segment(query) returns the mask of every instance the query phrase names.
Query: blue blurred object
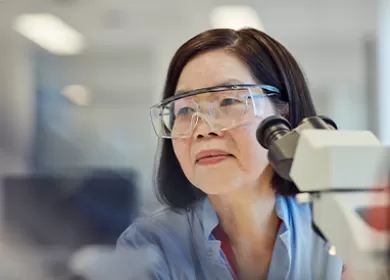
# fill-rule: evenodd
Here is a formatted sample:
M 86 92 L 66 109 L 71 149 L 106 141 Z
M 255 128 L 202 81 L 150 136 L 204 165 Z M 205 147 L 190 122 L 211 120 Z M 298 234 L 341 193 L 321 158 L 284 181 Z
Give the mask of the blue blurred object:
M 62 247 L 73 250 L 89 244 L 114 245 L 118 237 L 132 222 L 138 211 L 138 194 L 136 184 L 137 180 L 135 170 L 121 170 L 95 169 L 90 171 L 82 172 L 82 176 L 45 175 L 9 176 L 4 179 L 3 186 L 4 203 L 3 208 L 5 226 L 15 230 L 33 245 L 41 247 Z
M 89 224 L 104 235 L 109 236 L 115 239 L 125 230 L 132 221 L 137 212 L 137 208 L 134 189 L 130 180 L 125 176 L 111 170 L 94 170 L 84 181 L 81 187 L 75 192 L 71 198 L 75 208 Z

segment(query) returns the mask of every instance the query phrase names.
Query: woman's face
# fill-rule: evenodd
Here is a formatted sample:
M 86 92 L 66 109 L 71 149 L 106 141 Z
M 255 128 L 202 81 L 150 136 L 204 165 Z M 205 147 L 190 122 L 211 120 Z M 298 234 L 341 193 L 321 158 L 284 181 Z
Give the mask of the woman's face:
M 198 122 L 191 137 L 183 139 L 173 139 L 173 145 L 176 156 L 188 180 L 195 186 L 208 194 L 223 194 L 245 186 L 257 184 L 265 168 L 268 164 L 266 150 L 260 146 L 256 139 L 256 129 L 263 118 L 253 117 L 249 123 L 226 131 L 214 131 L 201 117 Z M 179 79 L 176 91 L 185 91 L 225 84 L 254 84 L 259 83 L 254 78 L 246 64 L 235 56 L 227 53 L 223 50 L 215 50 L 203 54 L 190 61 L 183 70 Z M 272 110 L 272 105 L 268 102 L 269 110 Z M 213 157 L 202 157 L 213 155 Z M 221 94 L 217 92 L 213 94 Z

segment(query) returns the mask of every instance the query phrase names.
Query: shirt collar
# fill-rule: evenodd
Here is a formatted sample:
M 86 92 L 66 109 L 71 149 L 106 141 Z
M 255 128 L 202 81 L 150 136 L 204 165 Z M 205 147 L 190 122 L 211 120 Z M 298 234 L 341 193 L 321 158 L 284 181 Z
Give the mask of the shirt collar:
M 219 219 L 211 203 L 208 198 L 206 198 L 199 202 L 195 210 L 198 216 L 201 220 L 201 224 L 203 225 L 203 232 L 205 238 L 209 238 L 212 232 L 219 223 Z M 290 227 L 289 222 L 289 216 L 288 207 L 286 199 L 282 195 L 277 195 L 276 198 L 276 204 L 275 204 L 277 216 L 281 219 L 282 223 L 281 231 L 279 233 L 281 234 L 287 231 Z
M 201 216 L 203 227 L 204 236 L 208 239 L 212 232 L 219 223 L 219 219 L 211 203 L 208 198 L 207 198 L 203 200 L 201 212 Z
M 285 227 L 286 230 L 288 230 L 290 226 L 290 222 L 289 215 L 288 207 L 286 198 L 280 195 L 277 195 L 276 198 L 276 205 L 275 203 L 276 212 L 277 216 L 281 219 L 282 223 Z

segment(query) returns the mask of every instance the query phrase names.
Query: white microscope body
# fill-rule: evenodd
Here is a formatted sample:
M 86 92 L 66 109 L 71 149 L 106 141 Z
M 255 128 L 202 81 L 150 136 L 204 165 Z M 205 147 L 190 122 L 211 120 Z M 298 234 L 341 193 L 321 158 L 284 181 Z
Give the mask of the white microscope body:
M 342 258 L 353 274 L 356 280 L 369 280 L 382 279 L 387 264 L 384 256 L 389 247 L 389 233 L 373 228 L 364 220 L 362 213 L 369 208 L 389 205 L 389 196 L 384 192 L 369 192 L 368 189 L 385 187 L 389 180 L 390 148 L 380 144 L 379 140 L 369 131 L 353 131 L 308 129 L 301 131 L 290 172 L 290 177 L 301 192 L 306 193 L 318 192 L 318 196 L 311 199 L 313 204 L 313 218 L 315 223 L 334 247 L 329 254 L 336 254 Z M 297 196 L 297 200 L 304 199 L 305 193 Z M 342 188 L 343 192 L 336 192 Z
M 293 182 L 301 193 L 295 196 L 299 203 L 312 203 L 313 215 L 313 222 L 332 246 L 328 254 L 337 255 L 342 259 L 356 280 L 373 280 L 390 278 L 381 278 L 385 273 L 388 260 L 386 254 L 390 248 L 389 232 L 373 227 L 365 217 L 365 210 L 377 207 L 389 207 L 389 194 L 384 190 L 390 181 L 390 147 L 382 145 L 378 139 L 369 131 L 355 131 L 337 130 L 337 126 L 330 118 L 315 116 L 304 119 L 296 128 L 292 129 L 290 123 L 281 116 L 273 116 L 263 120 L 257 131 L 257 139 L 262 146 L 268 149 L 268 158 L 275 171 L 283 178 Z M 335 275 L 325 275 L 325 279 L 334 279 Z

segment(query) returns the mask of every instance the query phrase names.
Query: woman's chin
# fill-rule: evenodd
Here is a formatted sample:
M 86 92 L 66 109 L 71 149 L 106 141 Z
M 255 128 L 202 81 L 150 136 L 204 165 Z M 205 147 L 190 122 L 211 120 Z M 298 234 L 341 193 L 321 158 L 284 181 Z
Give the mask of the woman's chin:
M 203 180 L 199 180 L 198 184 L 195 185 L 205 193 L 209 195 L 222 195 L 234 191 L 238 189 L 242 186 L 244 182 L 240 176 L 228 176 L 230 175 L 222 176 L 216 176 L 214 175 L 212 179 L 211 176 L 207 178 L 203 177 L 204 179 Z

